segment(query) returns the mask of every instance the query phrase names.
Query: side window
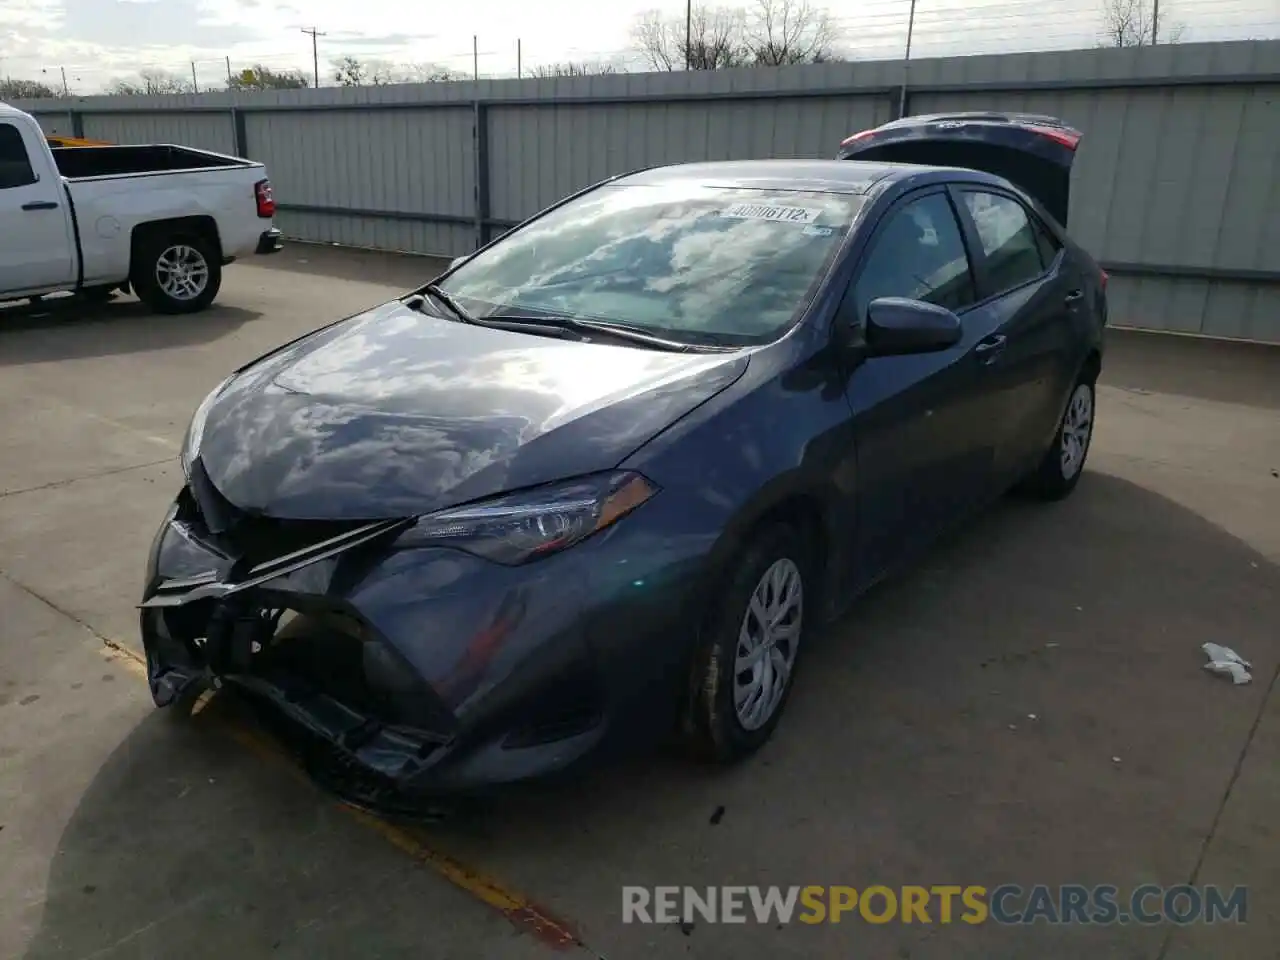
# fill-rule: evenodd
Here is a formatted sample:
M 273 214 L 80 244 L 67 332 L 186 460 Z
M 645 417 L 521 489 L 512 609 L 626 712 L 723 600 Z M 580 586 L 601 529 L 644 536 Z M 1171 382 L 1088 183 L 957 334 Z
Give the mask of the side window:
M 955 310 L 971 305 L 976 300 L 972 275 L 961 232 L 953 210 L 945 194 L 937 193 L 916 200 L 890 214 L 890 218 L 873 241 L 874 245 L 856 282 L 854 300 L 858 321 L 864 320 L 869 302 L 880 297 L 903 297 L 920 300 Z
M 1006 291 L 1039 277 L 1044 271 L 1036 232 L 1028 215 L 1021 204 L 1005 196 L 977 191 L 965 191 L 963 195 L 965 204 L 975 223 L 985 258 L 989 276 L 996 292 Z
M 12 124 L 0 123 L 0 189 L 5 189 L 25 186 L 35 183 L 37 179 L 31 166 L 26 146 L 18 129 Z
M 1033 218 L 1037 241 L 1043 266 L 1047 269 L 1053 262 L 1062 246 L 1058 239 L 1052 234 L 1044 224 L 1037 219 Z

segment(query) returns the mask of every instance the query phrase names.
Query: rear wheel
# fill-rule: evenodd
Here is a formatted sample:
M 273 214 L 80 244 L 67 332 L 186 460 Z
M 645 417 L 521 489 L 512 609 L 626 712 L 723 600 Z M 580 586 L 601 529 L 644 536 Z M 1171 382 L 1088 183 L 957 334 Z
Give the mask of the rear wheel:
M 1032 495 L 1045 500 L 1061 500 L 1071 493 L 1080 480 L 1090 446 L 1095 415 L 1096 375 L 1085 374 L 1079 379 L 1074 387 L 1061 420 L 1054 442 L 1035 471 L 1023 486 Z
M 132 285 L 139 298 L 157 312 L 168 314 L 194 313 L 207 308 L 217 295 L 221 280 L 221 264 L 213 244 L 206 237 L 195 235 L 168 235 L 145 240 L 139 244 L 131 276 Z
M 782 525 L 767 529 L 751 543 L 727 584 L 711 617 L 695 660 L 690 700 L 687 706 L 686 736 L 697 754 L 716 762 L 730 762 L 754 752 L 770 738 L 788 701 L 806 625 L 806 588 L 810 587 L 810 554 L 804 539 L 793 527 Z

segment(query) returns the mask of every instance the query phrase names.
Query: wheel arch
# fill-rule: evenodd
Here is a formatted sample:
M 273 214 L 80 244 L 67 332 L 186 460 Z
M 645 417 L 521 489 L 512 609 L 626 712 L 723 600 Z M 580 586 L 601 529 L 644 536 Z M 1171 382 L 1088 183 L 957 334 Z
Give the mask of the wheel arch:
M 191 216 L 148 221 L 135 225 L 131 234 L 130 265 L 132 270 L 137 264 L 146 245 L 160 238 L 193 235 L 201 238 L 212 244 L 215 258 L 220 262 L 222 258 L 222 247 L 216 219 L 209 215 L 195 215 Z
M 787 525 L 798 530 L 806 542 L 811 575 L 818 594 L 818 610 L 825 610 L 833 566 L 834 531 L 836 524 L 835 492 L 819 484 L 811 483 L 795 475 L 779 478 L 767 486 L 732 518 L 708 555 L 702 585 L 708 595 L 715 595 L 732 573 L 734 560 L 753 539 L 772 526 Z

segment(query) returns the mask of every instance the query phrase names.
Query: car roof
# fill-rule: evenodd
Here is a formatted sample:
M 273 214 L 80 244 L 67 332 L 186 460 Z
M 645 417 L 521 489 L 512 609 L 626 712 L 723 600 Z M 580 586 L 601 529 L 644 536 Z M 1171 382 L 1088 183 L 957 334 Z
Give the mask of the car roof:
M 864 195 L 908 179 L 923 181 L 939 179 L 974 180 L 995 180 L 972 170 L 914 164 L 848 160 L 743 160 L 689 163 L 650 168 L 620 177 L 614 183 L 651 186 L 680 183 L 695 183 L 708 186 L 820 192 L 833 194 Z

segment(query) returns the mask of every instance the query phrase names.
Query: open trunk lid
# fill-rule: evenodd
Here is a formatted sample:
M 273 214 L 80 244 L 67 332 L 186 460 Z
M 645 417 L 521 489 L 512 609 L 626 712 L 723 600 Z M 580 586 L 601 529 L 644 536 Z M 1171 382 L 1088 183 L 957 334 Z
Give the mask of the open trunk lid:
M 980 170 L 1007 179 L 1040 202 L 1061 225 L 1067 226 L 1071 170 L 1081 133 L 1058 119 L 1041 115 L 995 112 L 969 112 L 906 117 L 853 135 L 842 142 L 837 158 L 958 167 Z

